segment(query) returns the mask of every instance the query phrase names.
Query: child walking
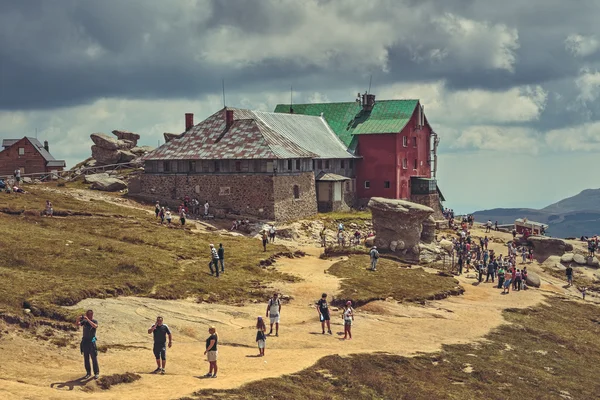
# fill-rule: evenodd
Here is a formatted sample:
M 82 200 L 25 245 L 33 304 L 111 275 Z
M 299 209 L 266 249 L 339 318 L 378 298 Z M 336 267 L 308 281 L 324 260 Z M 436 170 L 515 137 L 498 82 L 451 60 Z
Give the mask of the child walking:
M 259 357 L 263 357 L 265 355 L 266 339 L 265 330 L 266 332 L 266 326 L 264 321 L 262 317 L 260 315 L 257 319 L 256 330 L 257 328 L 256 341 L 258 345 L 259 353 Z

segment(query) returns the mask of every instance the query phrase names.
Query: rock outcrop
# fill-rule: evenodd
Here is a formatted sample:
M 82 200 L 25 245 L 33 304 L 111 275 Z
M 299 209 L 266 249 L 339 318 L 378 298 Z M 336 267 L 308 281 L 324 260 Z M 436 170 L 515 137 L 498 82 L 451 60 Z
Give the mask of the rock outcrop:
M 372 210 L 373 227 L 377 234 L 374 243 L 380 250 L 391 252 L 405 262 L 414 263 L 419 263 L 420 248 L 419 245 L 423 228 L 423 222 L 429 218 L 434 212 L 432 208 L 415 203 L 402 200 L 398 200 L 375 197 L 369 201 L 368 206 Z
M 92 183 L 91 188 L 92 189 L 111 192 L 114 192 L 125 189 L 127 188 L 127 184 L 122 180 L 115 178 L 110 177 L 99 179 Z
M 583 255 L 579 254 L 574 254 L 573 259 L 574 262 L 580 265 L 585 265 L 587 264 L 587 260 L 586 259 Z
M 124 163 L 128 163 L 134 161 L 146 153 L 154 149 L 148 146 L 137 147 L 137 143 L 141 135 L 127 131 L 115 130 L 111 132 L 117 137 L 115 138 L 102 133 L 94 133 L 89 136 L 95 144 L 92 147 L 92 158 L 96 161 L 96 165 L 110 165 Z
M 565 253 L 573 250 L 573 246 L 561 239 L 543 236 L 531 236 L 527 238 L 529 246 L 533 248 L 533 253 L 536 260 L 542 262 L 551 256 L 563 256 Z
M 426 244 L 433 243 L 435 239 L 436 222 L 433 216 L 430 216 L 422 223 L 423 229 L 421 233 L 421 241 Z
M 84 175 L 84 183 L 90 184 L 109 178 L 109 174 L 107 173 L 100 173 L 96 174 Z
M 588 257 L 587 260 L 587 265 L 594 268 L 599 268 L 600 266 L 600 261 L 595 257 Z
M 574 254 L 572 253 L 565 253 L 565 254 L 561 256 L 560 261 L 562 264 L 567 265 L 573 261 Z
M 528 271 L 527 276 L 526 282 L 528 286 L 530 286 L 538 288 L 541 286 L 541 282 L 540 278 L 536 273 Z

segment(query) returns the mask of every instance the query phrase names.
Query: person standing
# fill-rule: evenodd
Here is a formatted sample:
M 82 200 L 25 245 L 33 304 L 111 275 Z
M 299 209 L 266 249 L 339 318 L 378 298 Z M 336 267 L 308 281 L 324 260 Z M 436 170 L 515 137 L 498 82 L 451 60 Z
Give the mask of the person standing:
M 169 209 L 167 209 L 165 213 L 165 217 L 167 221 L 167 224 L 170 225 L 172 221 L 172 218 L 171 213 Z
M 265 333 L 266 329 L 265 323 L 262 317 L 258 315 L 257 319 L 256 330 L 257 328 L 256 341 L 258 346 L 259 352 L 259 357 L 263 357 L 265 354 L 266 341 L 266 337 Z
M 270 228 L 269 231 L 269 237 L 271 242 L 274 243 L 276 234 L 276 228 L 272 224 Z
M 204 216 L 207 218 L 209 215 L 209 205 L 208 200 L 207 200 L 204 205 Z
M 167 325 L 163 323 L 163 316 L 158 316 L 154 325 L 151 326 L 148 330 L 148 334 L 153 334 L 154 343 L 153 348 L 153 353 L 154 353 L 157 365 L 157 369 L 152 373 L 158 373 L 165 374 L 166 358 L 166 351 L 167 345 L 166 340 L 168 336 L 168 347 L 171 348 L 172 344 L 172 335 L 170 330 Z
M 327 294 L 323 292 L 321 299 L 317 303 L 317 311 L 318 311 L 322 328 L 322 334 L 325 334 L 325 323 L 327 326 L 328 334 L 332 334 L 330 326 L 330 315 L 327 300 Z
M 157 201 L 155 207 L 155 217 L 158 218 L 159 216 L 159 215 L 161 208 L 159 202 L 160 201 Z
M 278 293 L 274 293 L 273 297 L 269 300 L 266 311 L 266 316 L 270 318 L 270 331 L 268 335 L 271 335 L 273 331 L 273 326 L 275 323 L 276 331 L 276 336 L 278 336 L 279 324 L 280 320 L 281 302 L 278 297 Z
M 325 233 L 326 228 L 324 226 L 320 233 L 321 245 L 321 247 L 326 247 L 326 231 Z
M 568 283 L 568 286 L 572 286 L 573 282 L 573 268 L 569 265 L 566 269 L 566 275 Z
M 21 173 L 20 169 L 16 169 L 14 172 L 14 176 L 17 183 L 16 185 L 19 186 L 21 178 Z
M 91 376 L 92 368 L 90 365 L 90 360 L 91 358 L 94 375 L 94 379 L 98 379 L 99 375 L 99 366 L 97 358 L 96 331 L 99 323 L 93 317 L 93 310 L 90 309 L 86 311 L 85 315 L 82 315 L 77 318 L 75 324 L 76 328 L 82 327 L 83 331 L 82 340 L 80 344 L 80 350 L 84 357 L 84 366 L 86 370 L 86 375 L 83 379 L 89 379 Z
M 205 376 L 207 378 L 217 378 L 217 374 L 218 368 L 217 364 L 218 350 L 218 335 L 214 326 L 209 327 L 209 336 L 206 341 L 206 349 L 204 353 L 207 357 L 210 366 L 209 371 Z
M 184 207 L 182 207 L 179 212 L 180 224 L 181 222 L 182 229 L 185 225 L 186 219 L 186 212 Z
M 352 338 L 351 328 L 354 320 L 354 311 L 352 307 L 352 303 L 351 301 L 347 301 L 345 307 L 342 317 L 344 321 L 344 339 L 347 340 L 345 339 L 351 340 Z
M 46 211 L 46 216 L 52 217 L 53 215 L 53 206 L 50 200 L 47 200 L 46 203 L 46 208 L 45 213 Z
M 379 258 L 379 253 L 376 246 L 373 246 L 370 251 L 370 259 L 371 265 L 370 270 L 372 271 L 376 271 L 376 268 L 377 262 Z
M 266 253 L 266 249 L 268 241 L 268 234 L 266 229 L 264 229 L 262 233 L 262 239 L 263 249 Z
M 217 251 L 219 262 L 221 268 L 221 272 L 224 273 L 224 249 L 222 243 L 219 244 L 219 248 Z
M 494 283 L 494 279 L 495 271 L 494 262 L 490 262 L 487 266 L 486 282 L 486 284 L 489 280 L 491 276 L 492 283 Z
M 162 206 L 158 215 L 160 219 L 160 223 L 162 224 L 164 223 L 165 215 L 165 208 L 163 207 Z
M 211 275 L 214 275 L 215 271 L 213 271 L 213 264 L 216 271 L 216 277 L 219 277 L 219 257 L 217 249 L 215 249 L 214 244 L 210 244 L 211 257 L 211 261 L 209 262 L 209 266 L 211 273 Z

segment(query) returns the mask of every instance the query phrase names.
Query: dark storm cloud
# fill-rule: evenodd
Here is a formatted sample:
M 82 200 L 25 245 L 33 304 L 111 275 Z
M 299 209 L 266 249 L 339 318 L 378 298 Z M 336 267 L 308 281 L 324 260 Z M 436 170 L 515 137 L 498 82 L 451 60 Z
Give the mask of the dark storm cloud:
M 301 36 L 279 43 L 302 26 L 311 23 L 304 12 L 307 5 L 302 2 L 269 2 L 265 0 L 211 1 L 119 1 L 85 2 L 72 0 L 57 2 L 0 0 L 0 109 L 8 110 L 52 108 L 90 102 L 102 97 L 151 98 L 196 98 L 219 91 L 222 77 L 226 80 L 228 91 L 256 91 L 279 90 L 292 84 L 324 93 L 354 86 L 372 72 L 378 85 L 390 83 L 445 80 L 448 89 L 470 89 L 503 90 L 522 85 L 557 85 L 579 75 L 583 61 L 593 66 L 600 53 L 577 58 L 565 48 L 565 37 L 574 33 L 588 35 L 598 31 L 592 21 L 599 7 L 597 2 L 585 0 L 576 5 L 556 0 L 525 2 L 513 0 L 498 2 L 471 0 L 421 1 L 381 1 L 379 6 L 366 7 L 364 3 L 320 1 L 322 7 L 338 6 L 334 15 L 356 24 L 356 29 L 347 39 L 350 44 L 362 35 L 368 35 L 381 24 L 388 24 L 401 33 L 396 40 L 385 44 L 388 62 L 386 72 L 375 62 L 370 65 L 355 56 L 351 45 L 341 49 L 333 45 L 328 63 L 310 62 L 310 54 L 299 54 L 309 62 L 298 62 L 293 50 L 311 38 Z M 450 15 L 488 24 L 490 29 L 501 23 L 498 36 L 508 31 L 506 42 L 510 45 L 510 30 L 518 31 L 518 46 L 506 51 L 515 57 L 508 67 L 492 63 L 484 42 L 476 42 L 471 53 L 468 48 L 457 49 L 461 41 L 450 42 L 448 31 L 443 29 L 443 18 Z M 256 49 L 255 59 L 237 65 L 212 59 L 210 53 L 220 46 L 233 52 L 243 50 L 245 34 L 271 38 L 264 49 Z M 243 35 L 234 43 L 215 43 L 206 37 L 225 28 L 241 31 Z M 338 28 L 333 20 L 330 26 L 314 25 L 323 41 Z M 269 54 L 267 50 L 279 44 L 291 51 L 281 56 Z M 396 23 L 391 12 L 400 9 L 407 20 Z M 428 58 L 435 51 L 445 53 L 444 57 L 436 61 Z M 382 37 L 373 37 L 374 45 Z M 479 25 L 482 35 L 487 31 Z

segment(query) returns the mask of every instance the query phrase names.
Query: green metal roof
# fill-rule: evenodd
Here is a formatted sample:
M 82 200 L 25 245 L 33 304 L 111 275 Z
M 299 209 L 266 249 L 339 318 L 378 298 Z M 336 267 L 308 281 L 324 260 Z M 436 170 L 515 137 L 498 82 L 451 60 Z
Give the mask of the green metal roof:
M 352 150 L 356 147 L 356 139 L 354 135 L 369 134 L 398 133 L 405 127 L 412 115 L 418 103 L 418 100 L 385 100 L 376 102 L 374 107 L 370 112 L 363 110 L 361 104 L 357 102 L 332 103 L 296 104 L 292 106 L 295 114 L 300 114 L 318 116 L 322 113 L 326 121 L 342 142 Z M 278 104 L 275 109 L 275 113 L 289 113 L 290 104 Z

